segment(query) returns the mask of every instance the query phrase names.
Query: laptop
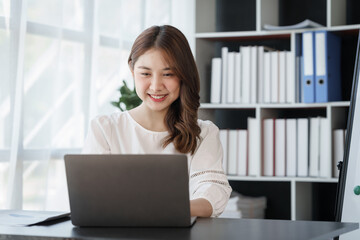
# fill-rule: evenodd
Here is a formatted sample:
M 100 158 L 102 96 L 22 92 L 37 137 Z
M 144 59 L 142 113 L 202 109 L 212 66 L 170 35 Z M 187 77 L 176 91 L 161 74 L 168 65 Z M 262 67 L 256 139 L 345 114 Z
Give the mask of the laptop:
M 187 160 L 186 155 L 179 154 L 171 155 L 148 155 L 93 155 L 73 154 L 64 156 L 71 214 L 72 225 L 88 227 L 92 226 L 107 227 L 187 227 L 192 226 L 196 218 L 190 216 L 189 183 Z

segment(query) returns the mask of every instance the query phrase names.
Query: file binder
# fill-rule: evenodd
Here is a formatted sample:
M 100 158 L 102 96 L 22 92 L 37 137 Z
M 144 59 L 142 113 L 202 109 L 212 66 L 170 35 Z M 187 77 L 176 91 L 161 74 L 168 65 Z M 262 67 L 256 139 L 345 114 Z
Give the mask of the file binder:
M 308 170 L 309 147 L 308 142 L 309 144 L 309 135 L 308 131 L 309 127 L 309 120 L 305 118 L 301 118 L 297 119 L 297 176 L 300 177 L 306 177 L 308 176 L 309 168 Z
M 341 101 L 341 86 L 340 65 L 341 43 L 339 37 L 327 31 L 322 30 L 315 32 L 315 57 L 316 73 L 315 96 L 315 102 Z
M 271 52 L 265 52 L 264 55 L 264 75 L 263 86 L 264 84 L 263 91 L 263 95 L 264 95 L 263 99 L 263 103 L 270 103 L 271 101 Z
M 275 52 L 271 52 L 271 76 L 270 80 L 271 86 L 271 102 L 274 103 L 279 103 L 279 52 L 277 51 L 273 51 Z
M 232 175 L 237 175 L 237 153 L 238 149 L 237 138 L 237 130 L 236 130 L 233 129 L 228 131 L 228 155 L 227 153 L 228 159 L 228 170 L 227 174 Z
M 241 54 L 240 52 L 236 52 L 235 55 L 235 86 L 234 84 L 235 90 L 235 95 L 234 97 L 235 103 L 241 103 L 241 67 Z
M 261 172 L 260 155 L 260 145 L 258 144 L 260 141 L 260 123 L 258 119 L 249 117 L 248 120 L 248 175 L 251 176 L 260 176 Z
M 283 177 L 285 176 L 286 166 L 286 152 L 285 148 L 286 146 L 285 142 L 286 136 L 285 119 L 275 119 L 275 132 L 274 130 L 275 138 L 274 147 L 275 151 L 274 156 L 275 154 L 275 176 L 279 176 Z
M 256 103 L 257 101 L 257 97 L 258 81 L 258 47 L 256 46 L 251 46 L 250 49 L 250 57 L 251 61 L 250 72 L 250 103 Z
M 220 103 L 221 101 L 221 66 L 222 62 L 221 58 L 213 58 L 212 60 L 211 79 L 211 91 L 210 102 L 213 103 Z
M 328 118 L 320 118 L 320 173 L 319 171 L 320 177 L 329 178 L 331 178 L 331 166 L 332 168 L 331 159 L 332 159 L 331 152 L 332 148 L 331 147 L 331 132 L 330 119 Z
M 244 176 L 248 175 L 248 157 L 247 159 L 248 153 L 248 131 L 243 129 L 239 130 L 237 130 L 237 148 L 238 146 L 237 153 L 237 160 L 238 158 L 237 167 L 237 174 L 240 176 Z
M 224 71 L 227 71 L 227 83 L 226 102 L 229 103 L 234 103 L 235 95 L 234 97 L 235 91 L 235 52 L 228 52 L 228 54 L 227 59 L 228 57 L 227 65 L 227 69 Z
M 251 98 L 250 94 L 251 90 L 251 62 L 252 64 L 251 57 L 251 46 L 240 46 L 241 58 L 242 56 L 241 65 L 241 71 L 242 75 L 241 77 L 242 83 L 241 87 L 242 95 L 242 103 L 250 103 Z
M 320 147 L 320 117 L 313 117 L 315 118 L 310 118 L 310 122 L 309 141 L 309 176 L 314 177 L 319 177 L 319 171 L 320 151 L 319 153 Z
M 294 51 L 295 59 L 295 70 L 294 68 L 295 74 L 295 102 L 298 103 L 303 102 L 302 97 L 302 91 L 303 93 L 302 86 L 303 64 L 302 44 L 302 34 L 295 34 L 295 47 Z
M 264 119 L 263 122 L 263 176 L 275 176 L 275 123 L 275 119 L 270 118 L 272 119 Z
M 228 48 L 226 47 L 222 47 L 221 50 L 222 67 L 222 71 L 221 88 L 221 103 L 226 103 L 227 97 L 226 99 L 227 89 L 227 83 L 228 75 L 227 77 L 228 70 L 227 72 L 228 66 Z
M 295 119 L 286 119 L 286 141 L 285 145 L 286 151 L 285 149 L 286 155 L 286 176 L 293 177 L 295 177 L 297 172 L 297 120 Z
M 302 41 L 303 63 L 302 86 L 302 91 L 303 95 L 302 98 L 303 102 L 307 103 L 311 103 L 315 102 L 315 62 L 314 60 L 315 56 L 314 51 L 315 53 L 314 46 L 315 46 L 314 41 L 314 32 L 304 32 L 302 35 Z
M 285 69 L 286 73 L 286 102 L 289 103 L 294 103 L 296 102 L 295 97 L 296 88 L 295 81 L 295 73 L 294 56 L 293 52 L 287 51 L 286 52 L 286 65 Z
M 286 67 L 287 69 L 286 62 L 286 52 L 284 51 L 280 51 L 278 55 L 278 97 L 278 102 L 281 103 L 285 103 L 286 101 L 286 90 L 287 86 L 286 75 Z

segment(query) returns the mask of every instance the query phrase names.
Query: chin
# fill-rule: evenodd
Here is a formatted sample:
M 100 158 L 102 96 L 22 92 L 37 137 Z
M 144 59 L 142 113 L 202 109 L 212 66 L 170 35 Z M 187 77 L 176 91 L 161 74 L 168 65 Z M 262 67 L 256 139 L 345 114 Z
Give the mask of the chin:
M 150 102 L 151 103 L 147 103 L 146 105 L 149 109 L 153 111 L 160 112 L 167 111 L 169 108 L 171 104 L 162 104 Z

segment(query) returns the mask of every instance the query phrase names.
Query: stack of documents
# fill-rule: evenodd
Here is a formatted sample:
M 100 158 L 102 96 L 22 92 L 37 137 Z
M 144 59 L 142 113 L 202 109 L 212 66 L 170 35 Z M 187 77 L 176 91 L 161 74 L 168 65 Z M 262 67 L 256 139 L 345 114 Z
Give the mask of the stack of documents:
M 308 19 L 305 20 L 299 23 L 293 25 L 281 26 L 277 26 L 266 24 L 264 26 L 264 30 L 289 30 L 298 29 L 313 28 L 317 28 L 324 27 L 324 26 L 320 24 L 315 22 Z
M 234 196 L 233 194 L 232 198 L 231 196 L 226 207 L 222 214 L 219 216 L 222 218 L 242 218 L 241 210 L 239 209 L 238 204 L 239 200 L 239 196 Z
M 267 203 L 267 201 L 266 197 L 256 197 L 242 196 L 239 201 L 238 204 L 239 209 L 240 209 L 242 214 L 242 218 L 265 219 L 265 211 Z
M 251 197 L 245 196 L 235 191 L 233 191 L 230 199 L 227 206 L 224 211 L 222 215 L 219 217 L 228 218 L 250 218 L 263 219 L 265 215 L 266 203 L 267 202 L 266 197 Z
M 43 211 L 36 211 L 16 210 L 0 210 L 0 225 L 13 226 L 28 226 L 43 222 L 57 219 L 69 216 L 70 214 L 69 212 L 65 212 Z

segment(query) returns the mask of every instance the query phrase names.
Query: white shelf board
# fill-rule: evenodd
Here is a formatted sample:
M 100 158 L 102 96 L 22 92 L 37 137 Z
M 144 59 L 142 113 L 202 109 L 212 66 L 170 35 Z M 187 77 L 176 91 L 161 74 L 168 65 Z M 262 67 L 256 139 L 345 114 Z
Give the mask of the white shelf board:
M 221 104 L 205 103 L 201 103 L 200 108 L 201 109 L 254 109 L 258 106 L 260 106 L 257 104 L 225 104 L 219 103 Z
M 355 24 L 351 25 L 346 25 L 336 26 L 332 26 L 328 28 L 323 29 L 325 30 L 332 31 L 342 31 L 351 30 L 360 29 L 360 24 Z
M 316 103 L 275 103 L 263 104 L 265 103 L 257 104 L 233 104 L 227 103 L 223 104 L 223 103 L 218 104 L 208 103 L 201 103 L 200 108 L 201 109 L 256 109 L 257 107 L 262 108 L 325 108 L 329 106 L 332 107 L 349 107 L 350 103 L 349 101 L 344 101 L 342 102 L 338 102 Z
M 255 36 L 253 37 L 262 36 L 270 36 L 275 35 L 273 36 L 284 35 L 289 35 L 292 33 L 289 31 L 234 31 L 232 32 L 214 32 L 200 33 L 196 33 L 195 36 L 197 38 L 223 38 L 240 37 L 244 37 Z
M 262 176 L 258 177 L 246 176 L 238 176 L 228 175 L 228 180 L 239 181 L 250 181 L 269 182 L 293 182 L 291 181 L 298 182 L 317 182 L 332 183 L 336 183 L 338 182 L 338 178 L 329 178 L 301 177 L 268 177 Z
M 328 27 L 315 28 L 299 29 L 289 30 L 271 31 L 267 31 L 263 30 L 259 31 L 243 31 L 221 32 L 211 32 L 195 33 L 195 38 L 199 39 L 224 38 L 248 37 L 266 36 L 270 36 L 275 35 L 273 36 L 284 35 L 290 35 L 293 33 L 301 33 L 305 31 L 315 31 L 319 30 L 334 31 L 343 31 L 360 29 L 360 24 L 356 24 L 354 25 L 348 25 Z
M 330 106 L 335 107 L 349 107 L 350 105 L 350 101 L 344 101 L 340 102 L 332 102 L 331 101 Z

